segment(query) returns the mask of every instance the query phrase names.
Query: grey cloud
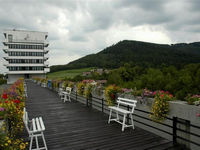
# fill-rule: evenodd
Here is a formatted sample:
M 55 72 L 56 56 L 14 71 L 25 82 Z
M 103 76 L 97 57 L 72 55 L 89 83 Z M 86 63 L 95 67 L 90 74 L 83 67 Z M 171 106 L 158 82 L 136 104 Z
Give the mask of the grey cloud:
M 200 4 L 199 0 L 170 0 L 166 1 L 150 0 L 99 0 L 101 1 L 93 0 L 41 0 L 0 0 L 1 5 L 0 10 L 0 30 L 8 28 L 12 28 L 32 30 L 45 31 L 49 32 L 50 48 L 55 51 L 60 51 L 64 52 L 67 51 L 69 55 L 77 55 L 82 56 L 85 54 L 94 53 L 100 50 L 106 46 L 108 46 L 106 41 L 107 33 L 115 27 L 121 24 L 131 27 L 137 27 L 145 25 L 152 27 L 157 27 L 162 28 L 167 32 L 170 39 L 174 42 L 196 41 L 200 40 Z M 2 67 L 0 64 L 0 71 Z

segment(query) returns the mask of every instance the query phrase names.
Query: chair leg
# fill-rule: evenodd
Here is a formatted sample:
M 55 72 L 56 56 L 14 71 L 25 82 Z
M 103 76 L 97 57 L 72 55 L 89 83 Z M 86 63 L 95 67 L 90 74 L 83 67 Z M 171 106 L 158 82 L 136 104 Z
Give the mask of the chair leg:
M 118 111 L 116 111 L 116 115 L 118 122 L 119 120 L 119 118 Z
M 122 127 L 122 131 L 124 131 L 125 126 L 126 114 L 124 114 Z
M 37 136 L 35 137 L 37 149 L 39 149 L 38 138 Z
M 31 136 L 30 147 L 29 145 L 29 150 L 32 150 L 33 136 Z
M 108 123 L 110 123 L 110 121 L 112 114 L 112 109 L 110 109 L 110 111 Z
M 46 143 L 43 132 L 42 133 L 42 137 L 44 144 L 46 150 L 47 150 L 47 146 Z
M 67 100 L 67 94 L 65 94 L 64 98 L 64 102 L 68 101 Z
M 131 121 L 133 129 L 136 129 L 134 127 L 133 116 L 134 115 L 130 114 L 131 118 Z

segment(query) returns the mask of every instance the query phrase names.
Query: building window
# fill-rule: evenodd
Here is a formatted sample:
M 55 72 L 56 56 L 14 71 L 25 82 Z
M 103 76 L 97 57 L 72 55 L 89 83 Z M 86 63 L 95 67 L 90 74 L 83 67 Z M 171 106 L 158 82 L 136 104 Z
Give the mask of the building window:
M 12 42 L 13 39 L 13 35 L 9 34 L 8 35 L 8 42 Z

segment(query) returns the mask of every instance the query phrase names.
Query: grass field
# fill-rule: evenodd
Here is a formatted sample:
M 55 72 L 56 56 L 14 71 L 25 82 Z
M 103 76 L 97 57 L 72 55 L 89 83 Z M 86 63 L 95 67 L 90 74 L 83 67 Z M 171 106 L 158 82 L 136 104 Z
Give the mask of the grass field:
M 47 77 L 51 79 L 59 79 L 57 78 L 61 79 L 66 78 L 64 77 L 71 78 L 72 78 L 78 75 L 80 75 L 84 72 L 90 71 L 90 70 L 94 68 L 84 68 L 82 69 L 77 69 L 67 70 L 61 71 L 50 73 L 47 74 Z

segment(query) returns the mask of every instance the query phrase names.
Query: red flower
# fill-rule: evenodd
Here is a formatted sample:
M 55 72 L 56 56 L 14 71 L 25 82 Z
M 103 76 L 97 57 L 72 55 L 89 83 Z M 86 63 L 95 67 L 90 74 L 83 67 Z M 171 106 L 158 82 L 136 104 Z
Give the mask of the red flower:
M 115 96 L 112 92 L 111 97 L 113 99 L 115 99 Z
M 2 96 L 3 99 L 7 99 L 8 98 L 7 93 L 4 93 Z
M 5 101 L 5 103 L 8 103 L 8 101 Z
M 156 91 L 154 91 L 153 94 L 154 97 L 156 95 Z
M 198 113 L 195 115 L 198 117 L 200 117 L 200 114 Z
M 162 93 L 161 97 L 165 96 L 163 95 Z
M 20 100 L 15 100 L 14 102 L 18 104 L 20 103 Z

